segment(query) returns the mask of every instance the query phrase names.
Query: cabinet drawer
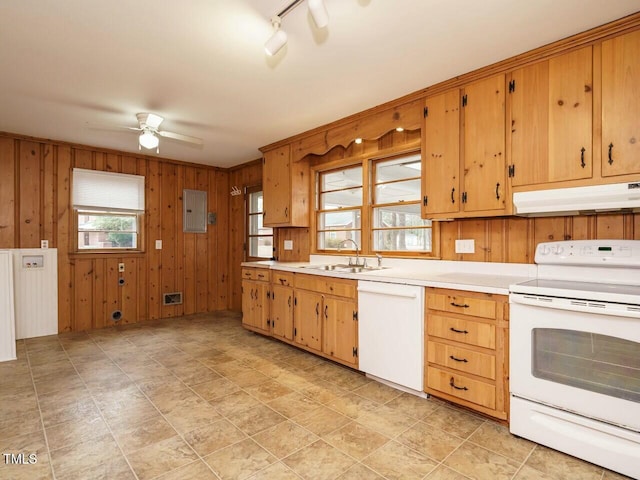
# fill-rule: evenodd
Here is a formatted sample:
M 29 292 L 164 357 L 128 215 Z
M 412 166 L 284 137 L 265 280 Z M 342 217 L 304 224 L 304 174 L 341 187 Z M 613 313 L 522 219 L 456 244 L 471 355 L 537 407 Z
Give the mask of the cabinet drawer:
M 496 393 L 495 386 L 460 375 L 441 370 L 435 367 L 429 366 L 427 369 L 427 386 L 432 389 L 445 393 L 491 409 L 496 409 Z
M 293 286 L 293 282 L 294 274 L 290 272 L 272 271 L 272 283 L 276 285 L 289 286 Z
M 430 313 L 427 318 L 427 331 L 429 335 L 456 341 L 459 342 L 491 349 L 495 349 L 496 343 L 496 330 L 495 326 L 487 323 L 438 315 Z
M 269 270 L 261 268 L 242 268 L 242 278 L 252 280 L 265 281 L 265 282 L 269 280 Z
M 315 292 L 326 294 L 351 298 L 355 298 L 356 294 L 356 281 L 352 280 L 346 280 L 329 277 L 309 275 L 296 275 L 294 278 L 294 283 L 296 288 L 314 291 Z
M 253 280 L 256 279 L 255 274 L 255 269 L 242 268 L 242 278 L 245 279 Z
M 450 312 L 479 317 L 492 319 L 496 319 L 496 300 L 484 299 L 456 295 L 434 294 L 427 295 L 427 304 L 429 309 Z
M 427 356 L 428 362 L 433 363 L 463 372 L 472 374 L 490 379 L 495 381 L 496 375 L 496 360 L 495 356 L 474 351 L 464 348 L 432 341 L 428 341 L 427 348 Z

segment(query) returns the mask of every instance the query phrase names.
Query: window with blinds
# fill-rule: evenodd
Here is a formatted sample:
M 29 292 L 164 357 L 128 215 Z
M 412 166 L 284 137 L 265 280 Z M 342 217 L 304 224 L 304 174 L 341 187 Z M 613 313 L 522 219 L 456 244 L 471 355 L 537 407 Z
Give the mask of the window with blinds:
M 77 234 L 77 251 L 103 251 L 142 250 L 141 225 L 145 207 L 144 176 L 98 171 L 74 168 L 73 172 L 72 187 L 72 198 Z

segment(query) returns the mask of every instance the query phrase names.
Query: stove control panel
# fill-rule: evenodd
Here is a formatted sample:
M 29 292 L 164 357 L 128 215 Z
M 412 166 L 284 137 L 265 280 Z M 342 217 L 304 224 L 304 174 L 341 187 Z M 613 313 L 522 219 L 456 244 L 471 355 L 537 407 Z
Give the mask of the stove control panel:
M 578 240 L 572 241 L 547 242 L 538 244 L 535 255 L 536 264 L 573 265 L 585 265 L 589 266 L 596 265 L 615 267 L 640 268 L 640 240 Z

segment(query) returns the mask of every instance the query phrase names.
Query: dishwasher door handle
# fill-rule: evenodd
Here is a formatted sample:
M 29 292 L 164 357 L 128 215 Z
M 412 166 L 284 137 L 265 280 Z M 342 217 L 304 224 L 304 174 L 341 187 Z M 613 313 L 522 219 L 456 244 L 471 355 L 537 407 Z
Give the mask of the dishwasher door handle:
M 396 297 L 409 298 L 417 298 L 417 295 L 413 293 L 407 294 L 408 293 L 394 292 L 382 291 L 364 288 L 362 287 L 358 287 L 358 292 L 366 293 L 370 293 L 383 295 Z

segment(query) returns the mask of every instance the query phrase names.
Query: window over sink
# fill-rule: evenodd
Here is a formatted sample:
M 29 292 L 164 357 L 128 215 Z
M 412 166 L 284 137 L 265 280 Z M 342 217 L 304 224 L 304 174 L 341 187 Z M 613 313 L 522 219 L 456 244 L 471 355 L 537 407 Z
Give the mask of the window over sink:
M 346 159 L 337 167 L 323 169 L 321 165 L 316 168 L 314 188 L 315 208 L 315 250 L 319 253 L 329 253 L 338 251 L 355 251 L 355 245 L 345 240 L 354 240 L 363 254 L 388 253 L 400 256 L 433 256 L 433 221 L 421 218 L 421 156 L 419 151 L 381 158 L 366 158 L 350 161 Z

